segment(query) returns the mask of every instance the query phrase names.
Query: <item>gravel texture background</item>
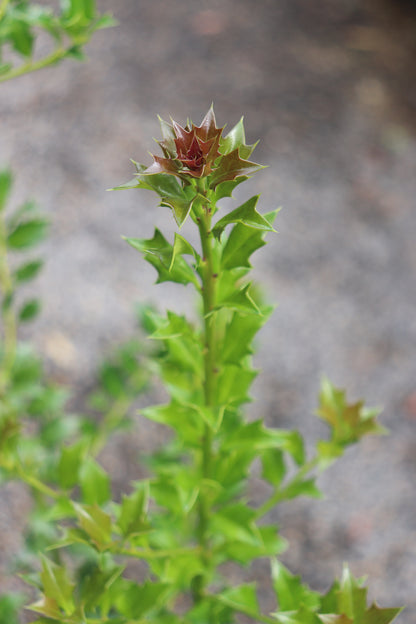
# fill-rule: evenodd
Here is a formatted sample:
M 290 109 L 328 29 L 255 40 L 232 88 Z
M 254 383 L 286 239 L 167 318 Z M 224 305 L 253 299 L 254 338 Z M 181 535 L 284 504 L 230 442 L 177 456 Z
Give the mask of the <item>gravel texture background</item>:
M 256 363 L 263 371 L 255 385 L 256 404 L 249 411 L 263 414 L 270 424 L 300 428 L 310 444 L 325 430 L 313 415 L 321 374 L 326 373 L 336 385 L 347 387 L 353 399 L 365 397 L 369 405 L 384 405 L 382 421 L 390 430 L 390 437 L 370 438 L 354 448 L 320 480 L 327 497 L 324 501 L 301 501 L 282 506 L 275 518 L 293 545 L 284 560 L 318 589 L 326 587 L 348 559 L 355 575 L 369 574 L 369 595 L 383 606 L 408 605 L 397 624 L 412 624 L 416 613 L 416 366 L 415 349 L 416 327 L 416 212 L 416 85 L 414 72 L 416 48 L 416 13 L 414 3 L 361 0 L 214 0 L 207 2 L 144 0 L 104 0 L 97 5 L 114 13 L 120 26 L 97 34 L 87 48 L 89 60 L 84 65 L 71 62 L 2 85 L 0 101 L 1 128 L 0 165 L 11 164 L 16 176 L 14 202 L 34 196 L 52 217 L 52 234 L 45 248 L 47 265 L 38 283 L 44 303 L 43 317 L 25 332 L 45 356 L 50 373 L 81 395 L 103 353 L 134 332 L 133 304 L 138 301 L 188 310 L 193 300 L 178 287 L 153 287 L 154 273 L 119 235 L 150 237 L 155 224 L 169 234 L 175 230 L 167 209 L 155 208 L 155 198 L 143 192 L 105 193 L 105 189 L 131 179 L 130 157 L 149 164 L 154 137 L 160 136 L 156 114 L 184 122 L 189 115 L 198 124 L 213 100 L 218 122 L 232 127 L 244 113 L 248 142 L 261 139 L 254 158 L 270 166 L 241 188 L 244 197 L 261 191 L 260 209 L 265 212 L 281 204 L 284 208 L 277 219 L 278 235 L 256 256 L 255 271 L 269 300 L 280 305 L 259 337 Z M 16 531 L 28 501 L 13 483 L 0 492 L 0 543 L 3 561 L 12 554 L 18 541 Z M 143 444 L 150 444 L 145 422 L 140 428 Z M 262 578 L 262 568 L 250 572 Z

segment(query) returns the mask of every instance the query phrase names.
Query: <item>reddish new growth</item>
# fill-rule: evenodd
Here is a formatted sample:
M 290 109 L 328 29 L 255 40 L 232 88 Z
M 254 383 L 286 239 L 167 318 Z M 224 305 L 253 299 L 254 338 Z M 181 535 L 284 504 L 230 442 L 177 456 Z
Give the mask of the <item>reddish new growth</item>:
M 165 173 L 181 176 L 185 175 L 200 178 L 209 175 L 214 168 L 216 159 L 221 156 L 218 149 L 223 128 L 217 128 L 213 109 L 211 108 L 204 118 L 200 126 L 191 125 L 184 128 L 172 119 L 172 124 L 163 124 L 164 138 L 159 144 L 163 151 L 164 157 L 153 155 L 154 163 L 142 173 L 146 174 Z

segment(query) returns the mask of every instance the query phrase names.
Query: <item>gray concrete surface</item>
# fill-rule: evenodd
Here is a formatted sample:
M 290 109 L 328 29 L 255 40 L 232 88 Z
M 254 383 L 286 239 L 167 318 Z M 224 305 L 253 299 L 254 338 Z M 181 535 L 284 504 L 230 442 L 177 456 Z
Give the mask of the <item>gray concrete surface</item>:
M 280 233 L 257 256 L 255 272 L 270 300 L 280 305 L 259 338 L 256 361 L 262 372 L 255 386 L 258 408 L 271 424 L 300 427 L 310 444 L 325 430 L 313 415 L 321 373 L 325 373 L 338 385 L 348 387 L 353 398 L 365 397 L 370 405 L 384 405 L 383 422 L 390 430 L 390 437 L 368 439 L 352 450 L 320 480 L 327 500 L 288 504 L 274 517 L 293 544 L 285 560 L 317 588 L 325 588 L 347 559 L 356 575 L 369 574 L 370 596 L 384 606 L 409 605 L 397 622 L 411 624 L 416 618 L 416 507 L 415 503 L 416 447 L 416 254 L 415 173 L 416 85 L 414 79 L 416 17 L 409 4 L 403 13 L 398 3 L 366 0 L 259 0 L 189 1 L 104 0 L 97 4 L 114 12 L 121 25 L 97 34 L 88 47 L 89 62 L 81 65 L 71 62 L 0 86 L 1 129 L 0 164 L 11 164 L 16 176 L 15 201 L 34 196 L 52 217 L 52 235 L 45 249 L 48 264 L 38 283 L 44 303 L 43 317 L 26 333 L 43 352 L 52 375 L 80 391 L 93 377 L 94 368 L 102 353 L 134 331 L 132 304 L 138 301 L 187 310 L 193 303 L 179 288 L 153 287 L 154 274 L 119 235 L 148 237 L 155 224 L 172 234 L 174 226 L 167 209 L 156 208 L 153 196 L 140 192 L 108 193 L 104 190 L 132 177 L 129 157 L 150 163 L 148 153 L 159 134 L 156 114 L 184 122 L 187 116 L 198 122 L 213 100 L 218 121 L 232 126 L 244 113 L 248 141 L 262 139 L 255 156 L 270 167 L 254 177 L 243 192 L 262 193 L 260 208 L 266 211 L 283 204 L 277 224 Z M 0 507 L 1 526 L 7 525 L 16 509 Z

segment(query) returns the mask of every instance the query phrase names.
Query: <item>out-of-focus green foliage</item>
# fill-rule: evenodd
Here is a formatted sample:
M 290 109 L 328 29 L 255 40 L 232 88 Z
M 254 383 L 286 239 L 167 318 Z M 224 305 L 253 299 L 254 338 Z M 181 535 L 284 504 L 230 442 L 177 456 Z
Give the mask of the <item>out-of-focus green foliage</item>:
M 0 486 L 13 479 L 26 483 L 33 497 L 33 504 L 23 538 L 23 548 L 14 556 L 13 571 L 27 574 L 36 570 L 39 552 L 43 552 L 59 538 L 56 519 L 69 511 L 63 498 L 77 487 L 79 504 L 95 505 L 105 503 L 110 497 L 109 479 L 95 459 L 113 433 L 131 425 L 132 406 L 149 382 L 149 367 L 145 365 L 148 354 L 141 339 L 134 338 L 119 347 L 100 367 L 96 384 L 86 398 L 83 414 L 67 411 L 68 391 L 47 380 L 41 360 L 30 345 L 21 341 L 18 336 L 20 323 L 31 321 L 40 309 L 40 301 L 32 296 L 25 299 L 24 292 L 28 284 L 36 278 L 43 264 L 36 249 L 48 233 L 48 221 L 33 202 L 27 202 L 14 209 L 6 209 L 12 186 L 12 176 L 9 170 L 0 171 L 0 320 L 1 337 L 0 346 Z M 25 600 L 19 593 L 0 594 L 0 624 L 18 624 L 17 614 Z M 45 560 L 42 579 L 47 583 L 52 581 L 54 567 Z M 85 565 L 85 555 L 78 553 L 79 567 Z
M 60 0 L 58 7 L 56 2 L 38 4 L 27 0 L 0 0 L 0 82 L 46 67 L 68 57 L 83 59 L 83 48 L 95 31 L 114 25 L 114 21 L 110 15 L 104 15 L 97 12 L 95 0 Z M 40 35 L 43 35 L 41 49 L 37 49 L 37 42 Z

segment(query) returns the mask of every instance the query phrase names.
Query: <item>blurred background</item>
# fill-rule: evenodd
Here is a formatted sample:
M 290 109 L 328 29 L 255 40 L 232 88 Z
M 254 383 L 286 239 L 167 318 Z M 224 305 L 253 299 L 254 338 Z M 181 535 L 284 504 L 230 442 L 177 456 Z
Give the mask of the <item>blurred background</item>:
M 249 411 L 265 417 L 270 425 L 300 428 L 310 444 L 326 431 L 313 415 L 323 372 L 337 385 L 348 388 L 351 397 L 384 407 L 382 421 L 390 430 L 390 437 L 370 438 L 354 448 L 320 480 L 327 499 L 286 504 L 274 517 L 293 544 L 284 561 L 318 590 L 326 587 L 348 559 L 355 575 L 369 574 L 370 597 L 383 606 L 409 605 L 397 622 L 411 624 L 416 612 L 416 357 L 416 243 L 416 2 L 393 0 L 232 0 L 190 1 L 101 0 L 97 7 L 113 13 L 120 25 L 95 34 L 87 49 L 87 63 L 68 62 L 0 85 L 0 166 L 11 165 L 16 177 L 14 203 L 33 196 L 52 218 L 52 233 L 45 250 L 47 265 L 37 283 L 43 302 L 43 315 L 25 331 L 44 355 L 50 374 L 80 395 L 93 379 L 95 368 L 104 353 L 135 332 L 134 303 L 152 303 L 162 310 L 167 304 L 180 311 L 192 310 L 192 297 L 181 288 L 153 286 L 155 272 L 119 236 L 151 237 L 155 223 L 169 236 L 175 227 L 169 211 L 156 207 L 156 197 L 143 191 L 105 192 L 109 188 L 131 179 L 134 170 L 128 158 L 150 164 L 159 130 L 157 115 L 185 124 L 187 116 L 198 124 L 213 101 L 218 123 L 231 127 L 244 115 L 248 143 L 261 139 L 253 159 L 269 166 L 241 188 L 244 197 L 261 192 L 260 211 L 284 206 L 276 221 L 279 232 L 257 256 L 254 269 L 268 300 L 279 306 L 259 337 L 256 364 L 262 371 L 253 389 L 257 402 Z M 146 445 L 147 423 L 140 422 L 140 440 Z

